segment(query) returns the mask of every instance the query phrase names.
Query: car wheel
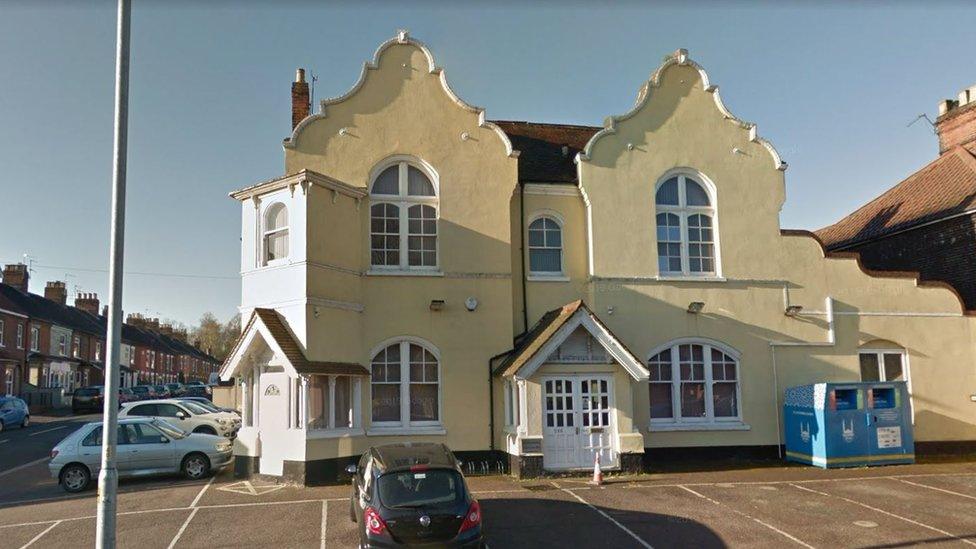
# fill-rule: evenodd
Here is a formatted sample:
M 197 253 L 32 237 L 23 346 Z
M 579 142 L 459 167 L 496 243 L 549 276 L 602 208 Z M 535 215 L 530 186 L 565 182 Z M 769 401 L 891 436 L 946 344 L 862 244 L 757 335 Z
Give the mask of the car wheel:
M 24 428 L 28 427 L 30 423 L 30 416 L 26 414 L 22 422 L 21 427 Z
M 210 461 L 205 455 L 198 453 L 187 455 L 183 460 L 181 470 L 186 477 L 193 480 L 201 479 L 208 475 L 210 468 Z
M 200 426 L 192 432 L 197 433 L 215 435 L 218 433 L 211 427 L 207 426 Z
M 86 489 L 90 481 L 90 473 L 86 466 L 78 464 L 73 464 L 65 467 L 60 474 L 60 484 L 65 491 L 73 493 L 80 492 Z

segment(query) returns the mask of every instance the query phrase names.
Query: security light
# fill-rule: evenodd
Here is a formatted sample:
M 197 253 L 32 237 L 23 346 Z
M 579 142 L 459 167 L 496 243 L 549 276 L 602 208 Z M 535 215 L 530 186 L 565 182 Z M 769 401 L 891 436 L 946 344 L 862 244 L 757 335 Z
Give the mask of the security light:
M 790 317 L 794 317 L 800 314 L 803 308 L 802 306 L 798 305 L 788 305 L 785 311 L 785 315 Z
M 700 313 L 704 309 L 705 303 L 696 301 L 697 302 L 692 302 L 688 305 L 687 312 L 689 313 L 696 314 Z

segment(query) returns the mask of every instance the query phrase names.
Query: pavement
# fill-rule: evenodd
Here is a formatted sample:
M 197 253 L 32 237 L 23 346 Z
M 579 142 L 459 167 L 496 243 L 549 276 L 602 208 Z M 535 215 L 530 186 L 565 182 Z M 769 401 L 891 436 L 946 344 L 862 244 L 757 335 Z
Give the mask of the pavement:
M 837 470 L 749 463 L 736 470 L 717 470 L 714 462 L 709 470 L 670 471 L 632 477 L 615 477 L 599 488 L 575 477 L 519 482 L 504 476 L 468 477 L 469 486 L 481 503 L 490 547 L 807 547 L 839 547 L 976 546 L 976 461 L 937 461 L 913 465 Z M 227 469 L 209 480 L 189 481 L 174 477 L 121 481 L 118 502 L 118 546 L 142 549 L 184 547 L 356 547 L 358 533 L 349 516 L 349 486 L 299 487 L 236 478 Z M 93 490 L 77 495 L 64 494 L 50 479 L 44 461 L 30 464 L 33 454 L 25 454 L 26 464 L 8 475 L 7 442 L 0 451 L 0 547 L 86 547 L 94 544 L 96 495 Z M 69 433 L 67 427 L 58 430 L 57 440 Z

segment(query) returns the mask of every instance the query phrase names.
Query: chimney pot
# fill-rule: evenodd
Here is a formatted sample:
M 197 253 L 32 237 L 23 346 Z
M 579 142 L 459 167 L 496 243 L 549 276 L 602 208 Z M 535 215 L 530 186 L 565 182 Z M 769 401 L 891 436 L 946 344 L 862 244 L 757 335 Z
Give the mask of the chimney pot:
M 296 70 L 296 78 L 295 82 L 298 83 L 304 83 L 305 81 L 305 69 L 303 68 L 299 68 L 297 69 Z

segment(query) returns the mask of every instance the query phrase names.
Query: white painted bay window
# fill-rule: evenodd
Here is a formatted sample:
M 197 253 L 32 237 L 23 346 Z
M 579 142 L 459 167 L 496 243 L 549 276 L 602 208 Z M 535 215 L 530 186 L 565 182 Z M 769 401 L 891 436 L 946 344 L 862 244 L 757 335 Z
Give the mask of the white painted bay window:
M 349 430 L 357 427 L 358 396 L 360 389 L 360 378 L 351 376 L 335 375 L 310 375 L 307 383 L 308 431 L 324 431 Z

